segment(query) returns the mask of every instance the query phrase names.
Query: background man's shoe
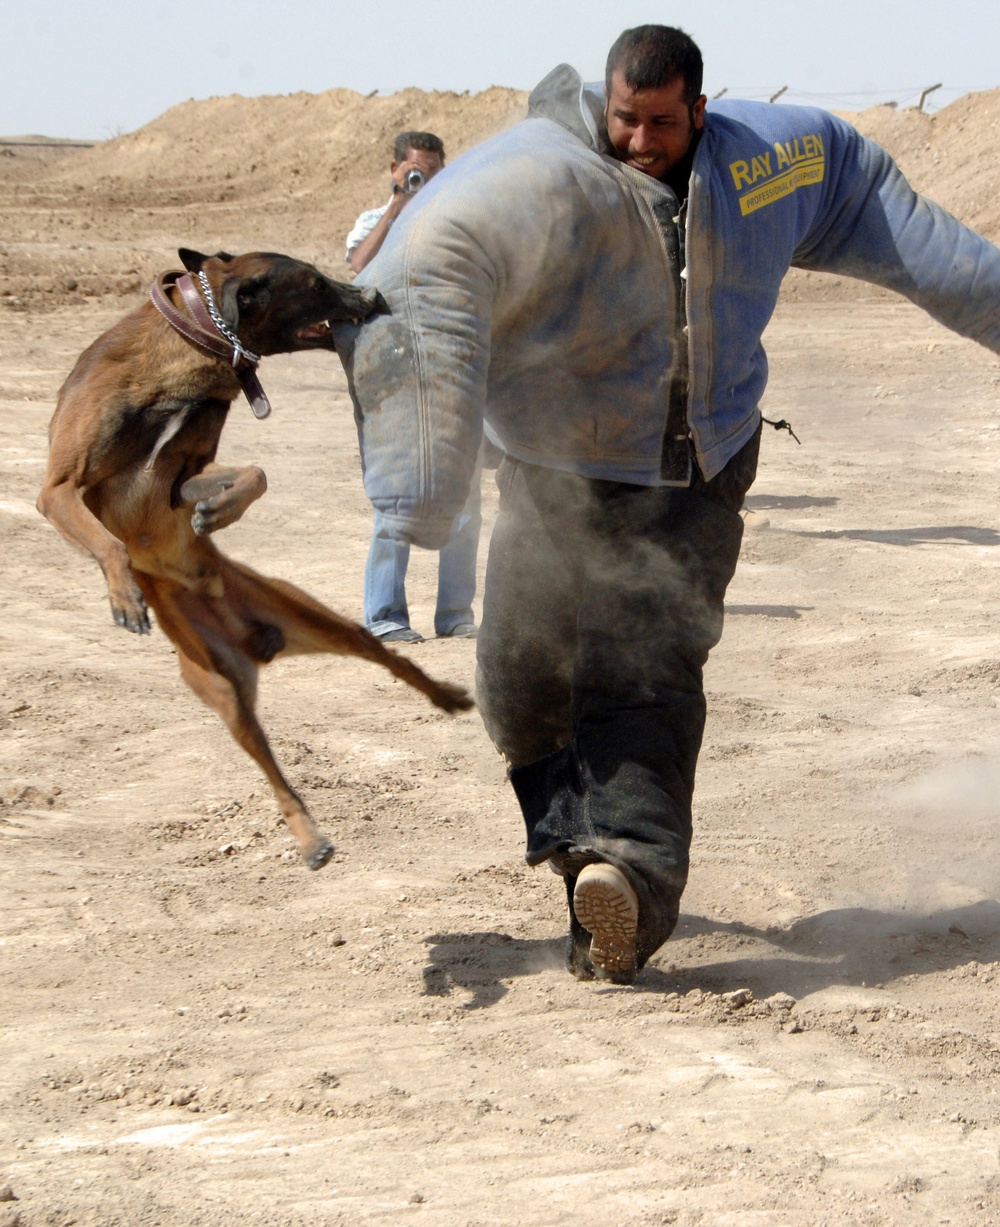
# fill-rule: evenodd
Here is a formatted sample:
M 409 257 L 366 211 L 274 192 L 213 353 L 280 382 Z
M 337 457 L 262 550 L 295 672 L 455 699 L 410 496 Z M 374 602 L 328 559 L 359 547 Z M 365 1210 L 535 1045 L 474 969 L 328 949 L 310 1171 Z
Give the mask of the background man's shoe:
M 477 627 L 471 623 L 462 623 L 451 629 L 444 637 L 448 637 L 466 639 L 473 639 L 477 637 Z
M 637 958 L 636 952 L 639 910 L 636 893 L 622 871 L 608 863 L 593 863 L 584 867 L 578 875 L 573 893 L 573 912 L 582 927 L 591 935 L 590 962 L 597 978 L 624 984 L 632 983 L 636 972 Z
M 424 637 L 420 633 L 413 629 L 408 627 L 402 627 L 389 631 L 379 636 L 382 642 L 396 642 L 415 643 L 424 641 Z

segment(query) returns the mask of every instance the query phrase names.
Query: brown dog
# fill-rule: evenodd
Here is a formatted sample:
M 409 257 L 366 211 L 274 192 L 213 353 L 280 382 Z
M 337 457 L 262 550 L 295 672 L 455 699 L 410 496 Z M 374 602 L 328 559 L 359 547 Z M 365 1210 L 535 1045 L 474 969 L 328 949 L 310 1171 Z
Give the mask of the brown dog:
M 258 667 L 281 654 L 323 652 L 356 655 L 380 664 L 448 712 L 468 709 L 473 702 L 462 688 L 434 682 L 412 662 L 392 652 L 364 628 L 336 614 L 288 582 L 266 578 L 222 556 L 208 535 L 236 521 L 267 488 L 264 473 L 256 467 L 222 468 L 214 460 L 230 404 L 243 387 L 258 417 L 270 410 L 253 370 L 260 355 L 333 347 L 328 321 L 361 320 L 381 306 L 377 293 L 329 280 L 314 267 L 285 256 L 264 253 L 206 256 L 184 249 L 178 252 L 189 274 L 169 273 L 153 284 L 150 301 L 132 311 L 84 351 L 62 388 L 50 428 L 50 458 L 38 508 L 69 541 L 94 555 L 105 573 L 115 623 L 137 634 L 149 632 L 148 604 L 177 649 L 184 681 L 224 719 L 237 741 L 263 767 L 309 867 L 320 868 L 333 850 L 280 770 L 254 712 Z

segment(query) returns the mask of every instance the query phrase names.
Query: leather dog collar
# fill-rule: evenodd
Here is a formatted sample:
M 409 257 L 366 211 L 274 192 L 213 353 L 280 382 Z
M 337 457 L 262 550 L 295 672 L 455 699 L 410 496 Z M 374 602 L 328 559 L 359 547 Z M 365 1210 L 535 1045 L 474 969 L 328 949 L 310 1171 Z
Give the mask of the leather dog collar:
M 191 275 L 174 271 L 163 274 L 154 280 L 149 290 L 151 302 L 169 324 L 195 348 L 211 357 L 222 359 L 231 364 L 255 416 L 259 419 L 265 418 L 271 411 L 271 406 L 256 374 L 257 356 L 252 354 L 237 342 L 233 343 L 220 329 L 212 317 Z M 171 302 L 168 291 L 171 286 L 177 286 L 192 318 L 181 313 Z

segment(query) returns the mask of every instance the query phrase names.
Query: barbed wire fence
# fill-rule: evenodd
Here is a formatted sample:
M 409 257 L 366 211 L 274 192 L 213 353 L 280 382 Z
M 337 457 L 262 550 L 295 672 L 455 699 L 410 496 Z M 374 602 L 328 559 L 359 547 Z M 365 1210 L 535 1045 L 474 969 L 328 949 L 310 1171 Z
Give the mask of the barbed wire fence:
M 768 86 L 760 85 L 749 86 L 729 85 L 705 91 L 711 99 L 723 97 L 814 106 L 837 111 L 862 111 L 874 106 L 883 105 L 901 109 L 914 108 L 930 115 L 969 93 L 985 92 L 983 87 L 956 86 L 939 82 L 874 91 L 858 91 L 835 93 L 818 93 L 814 91 L 802 90 L 788 84 Z

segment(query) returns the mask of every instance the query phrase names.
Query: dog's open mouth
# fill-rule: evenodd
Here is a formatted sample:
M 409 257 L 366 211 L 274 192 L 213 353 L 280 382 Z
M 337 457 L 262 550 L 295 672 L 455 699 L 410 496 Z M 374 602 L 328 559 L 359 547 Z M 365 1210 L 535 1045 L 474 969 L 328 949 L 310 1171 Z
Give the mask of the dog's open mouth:
M 297 329 L 295 336 L 300 343 L 321 343 L 333 348 L 333 339 L 330 320 L 322 320 L 316 323 Z M 368 312 L 362 311 L 347 314 L 342 317 L 337 317 L 356 325 L 362 322 Z
M 329 322 L 325 320 L 320 321 L 297 330 L 296 335 L 297 339 L 301 341 L 321 341 L 330 339 L 331 333 Z

